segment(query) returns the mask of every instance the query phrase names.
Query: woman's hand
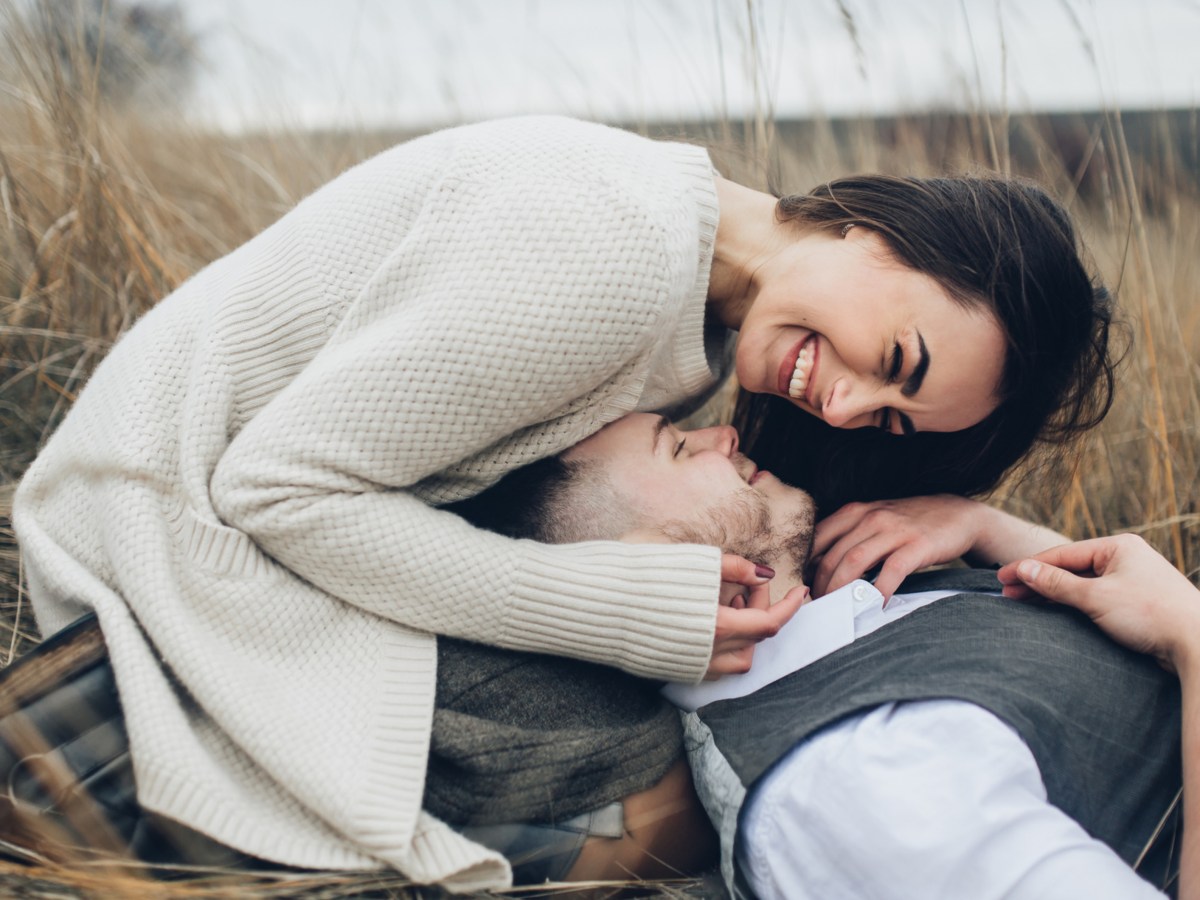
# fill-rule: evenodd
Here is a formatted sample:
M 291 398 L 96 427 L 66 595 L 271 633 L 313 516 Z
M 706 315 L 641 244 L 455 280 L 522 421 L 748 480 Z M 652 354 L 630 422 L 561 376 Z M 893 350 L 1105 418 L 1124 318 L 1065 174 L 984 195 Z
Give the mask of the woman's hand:
M 1178 672 L 1185 658 L 1194 662 L 1200 639 L 1200 592 L 1173 566 L 1138 536 L 1126 534 L 1067 544 L 1002 567 L 998 572 L 1006 596 L 1024 598 L 1034 594 L 1080 609 L 1115 640 L 1135 650 L 1154 655 L 1169 669 Z
M 813 578 L 813 587 L 818 597 L 831 592 L 860 577 L 879 563 L 884 563 L 874 585 L 885 598 L 889 598 L 907 575 L 923 567 L 961 557 L 973 547 L 979 524 L 973 520 L 982 504 L 956 496 L 939 495 L 906 499 L 848 504 L 817 524 L 812 556 L 817 563 Z
M 812 581 L 816 597 L 842 587 L 882 562 L 875 586 L 887 599 L 908 575 L 922 568 L 968 556 L 973 563 L 987 565 L 1007 562 L 1068 541 L 1066 537 L 974 500 L 954 495 L 938 495 L 847 505 L 817 524 L 812 559 L 817 563 Z
M 772 604 L 770 598 L 770 584 L 775 572 L 734 554 L 722 554 L 721 576 L 722 582 L 721 604 L 718 608 L 713 651 L 706 677 L 715 678 L 725 674 L 743 673 L 750 670 L 755 646 L 762 640 L 775 635 L 810 597 L 809 589 L 802 585 L 791 588 L 779 602 Z

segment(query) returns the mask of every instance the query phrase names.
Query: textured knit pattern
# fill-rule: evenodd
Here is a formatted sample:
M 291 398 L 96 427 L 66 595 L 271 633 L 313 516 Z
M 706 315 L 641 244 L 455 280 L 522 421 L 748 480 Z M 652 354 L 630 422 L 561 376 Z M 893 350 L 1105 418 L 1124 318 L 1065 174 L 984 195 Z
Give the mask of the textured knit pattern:
M 106 359 L 19 488 L 14 512 L 40 628 L 52 633 L 89 607 L 98 612 L 123 698 L 142 804 L 248 853 L 296 866 L 392 865 L 414 878 L 464 889 L 505 884 L 508 865 L 420 810 L 434 693 L 435 633 L 600 662 L 659 679 L 696 680 L 703 674 L 713 640 L 720 557 L 715 548 L 607 543 L 547 546 L 485 534 L 431 505 L 470 496 L 512 468 L 563 449 L 628 411 L 670 405 L 711 388 L 721 374 L 705 346 L 704 307 L 717 213 L 711 166 L 703 150 L 571 120 L 533 117 L 445 131 L 392 149 L 343 174 L 240 249 L 206 268 L 143 318 Z
M 423 802 L 425 809 L 454 826 L 536 822 L 558 822 L 605 806 L 656 784 L 682 753 L 682 727 L 677 710 L 660 695 L 660 684 L 589 662 L 540 654 L 524 653 L 441 637 L 438 642 L 438 676 L 430 755 Z

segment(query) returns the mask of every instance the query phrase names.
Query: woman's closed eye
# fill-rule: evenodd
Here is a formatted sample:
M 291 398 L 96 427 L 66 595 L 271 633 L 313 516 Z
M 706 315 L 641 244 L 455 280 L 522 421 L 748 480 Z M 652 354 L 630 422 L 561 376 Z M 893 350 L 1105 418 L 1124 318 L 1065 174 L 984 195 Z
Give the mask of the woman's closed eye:
M 880 410 L 880 420 L 878 426 L 880 430 L 893 435 L 893 421 L 899 424 L 901 435 L 910 436 L 917 433 L 915 425 L 909 416 L 901 412 L 885 407 Z
M 893 384 L 898 382 L 903 369 L 904 359 L 904 353 L 898 341 L 894 343 L 889 367 L 887 373 L 887 383 Z
M 892 410 L 889 408 L 882 408 L 879 412 L 879 418 L 878 429 L 886 433 L 891 433 L 892 429 Z

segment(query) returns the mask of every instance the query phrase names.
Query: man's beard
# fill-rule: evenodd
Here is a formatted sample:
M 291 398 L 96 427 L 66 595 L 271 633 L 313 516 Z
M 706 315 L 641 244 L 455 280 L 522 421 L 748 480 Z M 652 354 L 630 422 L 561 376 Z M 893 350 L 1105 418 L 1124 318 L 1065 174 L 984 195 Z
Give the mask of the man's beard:
M 736 554 L 752 562 L 778 564 L 785 561 L 791 564 L 793 580 L 803 581 L 812 547 L 814 530 L 814 508 L 811 503 L 799 504 L 796 515 L 773 527 L 768 501 L 763 495 L 751 489 L 747 489 L 705 511 L 694 522 L 672 521 L 661 527 L 665 536 L 674 542 L 704 544 L 720 547 L 725 552 Z

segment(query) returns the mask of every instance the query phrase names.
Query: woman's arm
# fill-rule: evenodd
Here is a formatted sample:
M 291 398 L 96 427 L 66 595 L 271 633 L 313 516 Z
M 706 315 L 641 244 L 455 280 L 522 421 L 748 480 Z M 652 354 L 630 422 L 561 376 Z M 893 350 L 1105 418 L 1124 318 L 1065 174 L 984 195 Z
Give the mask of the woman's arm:
M 255 413 L 225 449 L 207 485 L 214 514 L 285 574 L 360 608 L 418 629 L 519 649 L 577 656 L 663 679 L 696 680 L 709 670 L 714 647 L 739 652 L 782 613 L 716 609 L 721 557 L 717 548 L 612 544 L 548 546 L 488 535 L 429 505 L 453 499 L 464 483 L 486 484 L 504 471 L 565 448 L 636 404 L 663 322 L 693 297 L 698 255 L 697 203 L 689 200 L 685 182 L 656 150 L 628 175 L 617 177 L 631 158 L 625 133 L 588 129 L 587 147 L 558 135 L 584 126 L 541 121 L 533 153 L 527 123 L 494 125 L 493 141 L 459 141 L 463 164 L 452 163 L 424 201 L 415 223 L 371 274 L 328 339 L 297 376 Z M 260 347 L 239 346 L 236 309 L 218 351 L 267 364 Z M 710 180 L 708 159 L 696 151 L 687 158 Z M 720 627 L 730 616 L 751 626 Z
M 977 501 L 950 494 L 847 505 L 818 523 L 812 556 L 817 563 L 813 580 L 814 596 L 819 596 L 843 586 L 883 562 L 875 587 L 888 598 L 908 575 L 924 567 L 963 557 L 975 565 L 1003 564 L 1069 541 L 1065 536 Z
M 1064 545 L 1002 568 L 998 574 L 1008 596 L 1021 597 L 1033 593 L 1080 609 L 1114 639 L 1133 649 L 1156 656 L 1165 667 L 1179 674 L 1183 697 L 1182 746 L 1184 784 L 1184 834 L 1182 842 L 1179 898 L 1189 900 L 1200 897 L 1200 591 L 1140 538 L 1132 535 L 1120 535 Z

